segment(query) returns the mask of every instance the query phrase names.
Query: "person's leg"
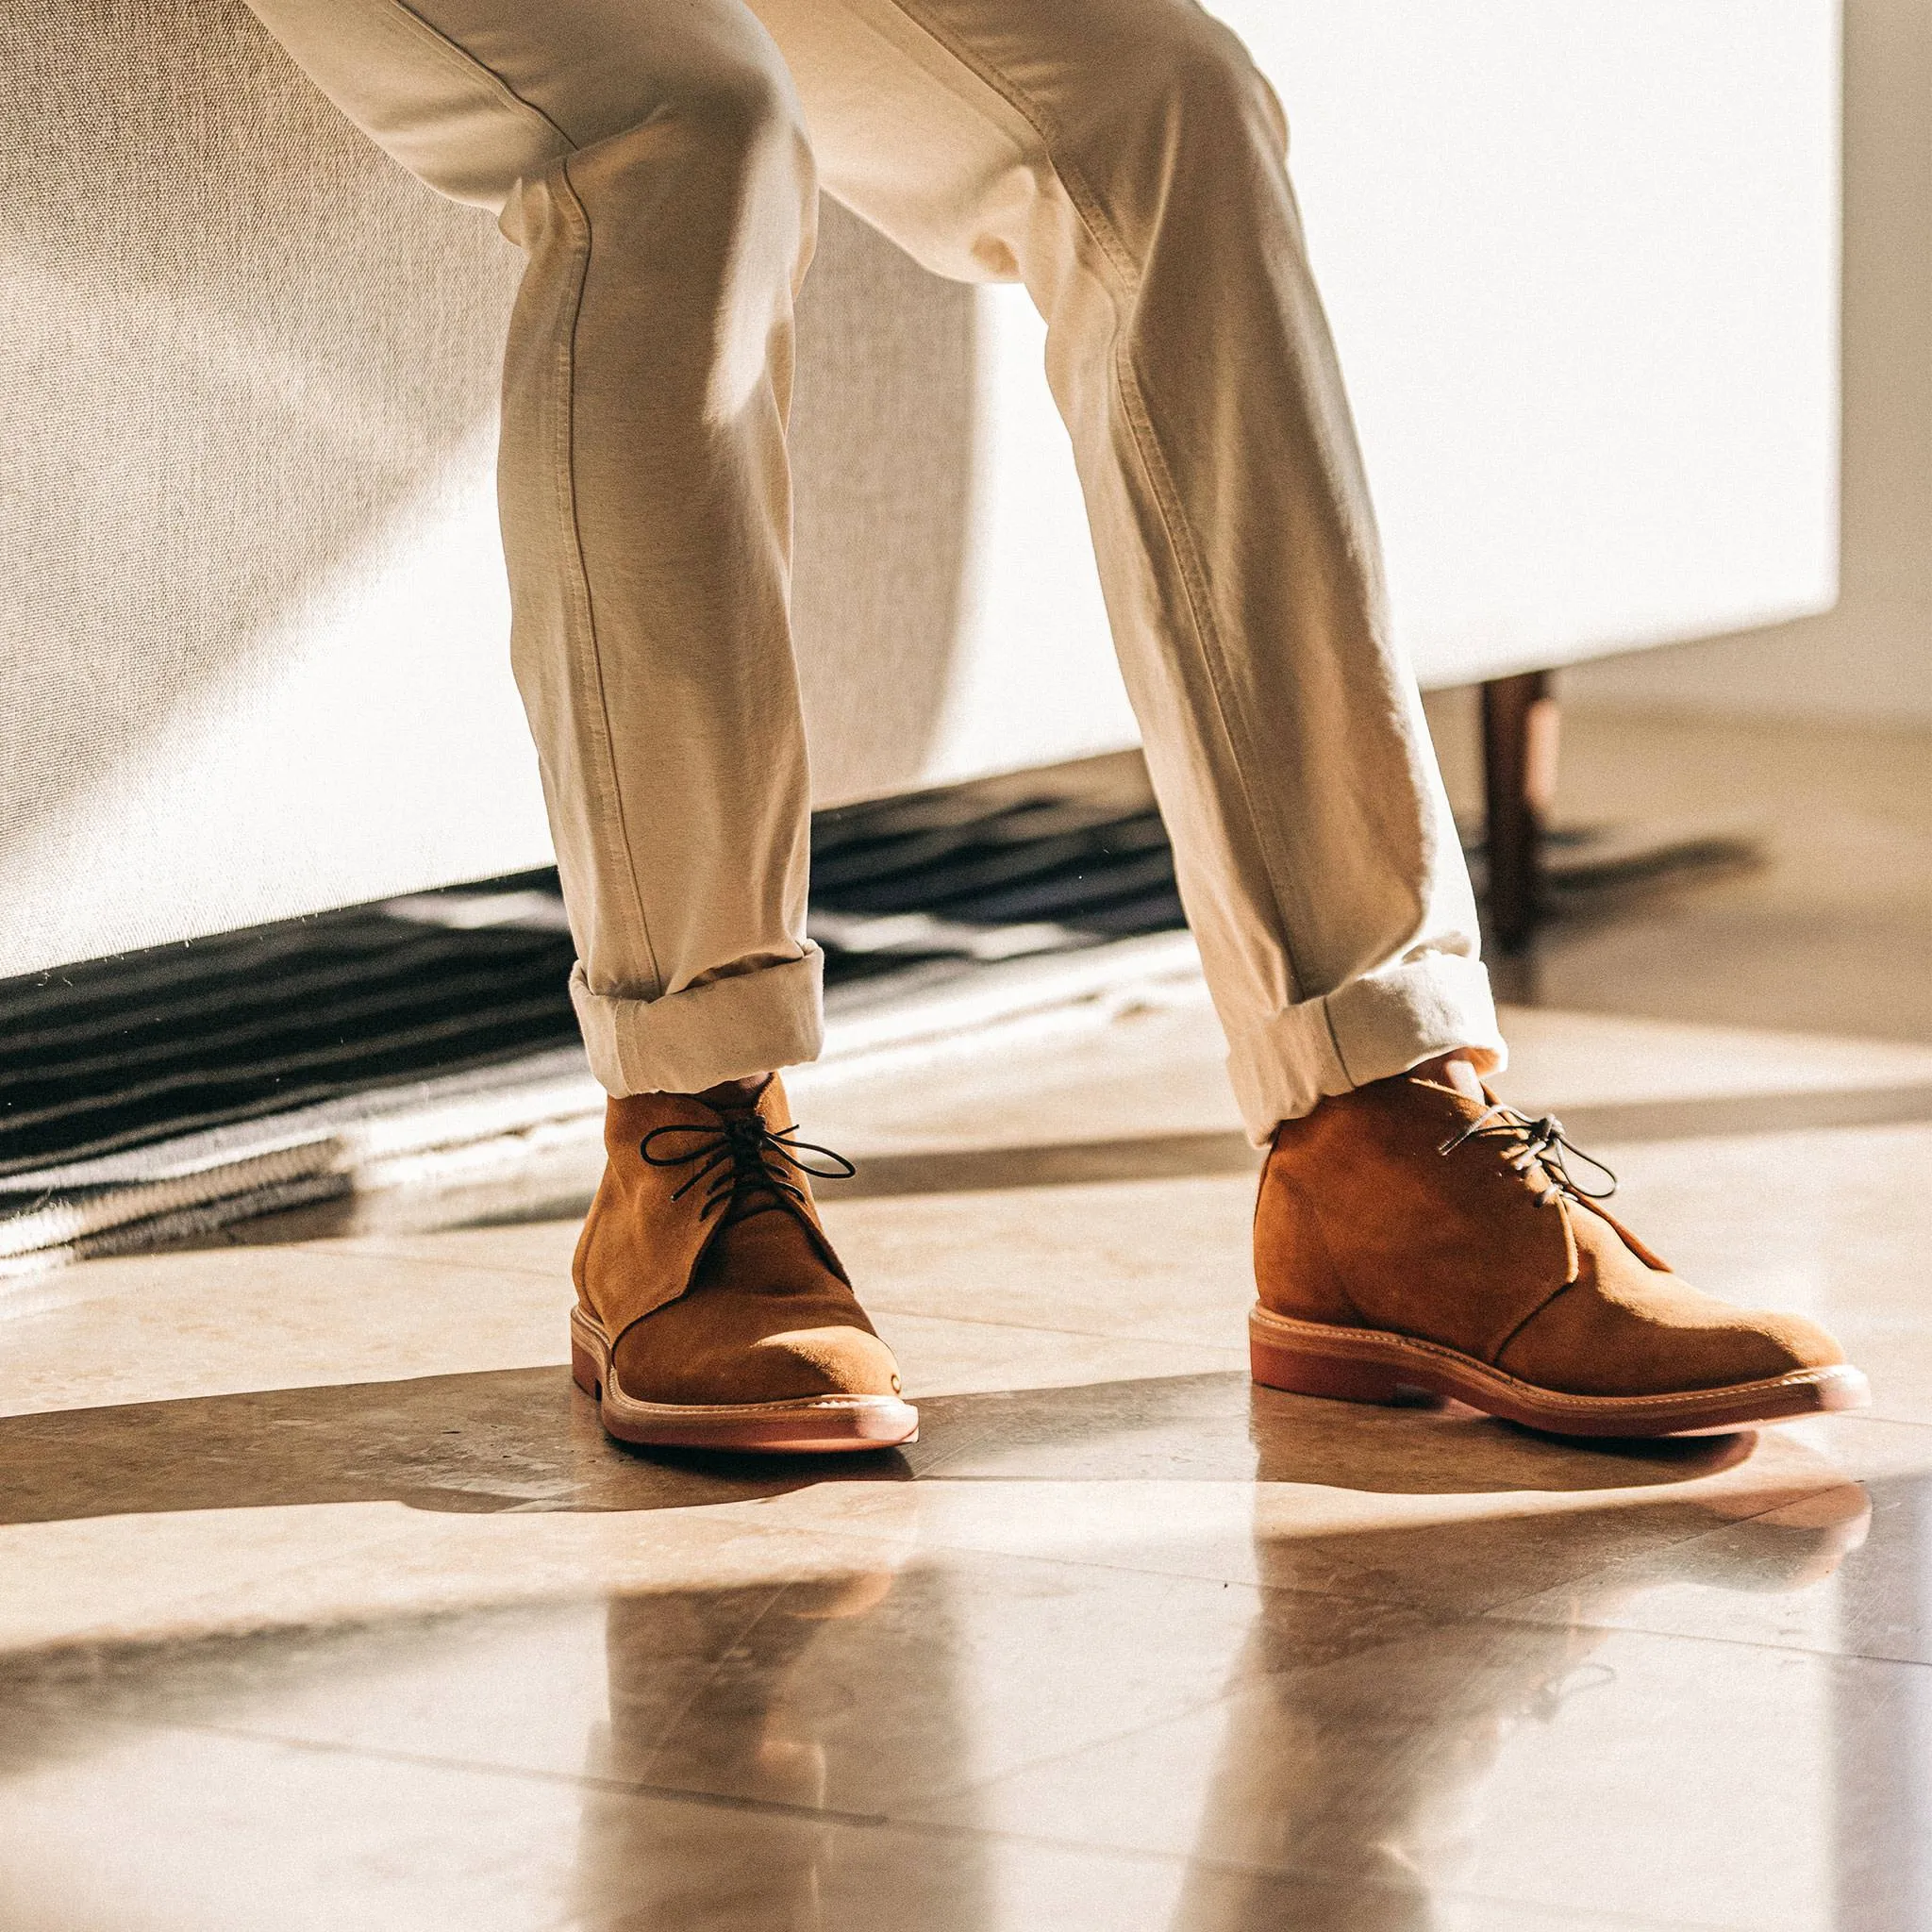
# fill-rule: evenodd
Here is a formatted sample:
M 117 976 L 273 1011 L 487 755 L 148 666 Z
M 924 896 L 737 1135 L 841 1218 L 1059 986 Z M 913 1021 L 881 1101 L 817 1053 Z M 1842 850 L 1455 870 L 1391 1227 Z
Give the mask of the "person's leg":
M 532 725 L 578 959 L 572 986 L 594 1072 L 612 1094 L 696 1091 L 815 1057 L 821 958 L 804 934 L 808 806 L 805 745 L 787 615 L 791 510 L 784 433 L 791 378 L 791 297 L 809 258 L 817 215 L 814 165 L 782 58 L 740 0 L 580 0 L 535 10 L 494 0 L 253 0 L 266 25 L 350 118 L 432 187 L 491 210 L 529 259 L 512 320 L 503 391 L 500 497 L 513 606 L 512 658 Z
M 640 1441 L 842 1450 L 906 1440 L 918 1421 L 817 1220 L 806 1176 L 817 1158 L 793 1142 L 774 1070 L 818 1052 L 821 958 L 803 934 L 808 796 L 801 716 L 787 620 L 791 492 L 786 454 L 793 296 L 810 253 L 817 192 L 811 155 L 782 58 L 741 0 L 579 0 L 535 9 L 504 0 L 251 0 L 267 25 L 351 119 L 432 187 L 493 210 L 529 258 L 512 320 L 504 382 L 500 494 L 513 608 L 512 656 L 535 737 L 578 961 L 572 987 L 593 1069 L 608 1091 L 608 1169 L 576 1253 L 573 1365 L 613 1432 Z
M 1048 375 L 1073 438 L 1121 660 L 1176 856 L 1180 889 L 1230 1047 L 1229 1071 L 1256 1142 L 1323 1098 L 1459 1048 L 1491 1067 L 1503 1054 L 1477 946 L 1475 909 L 1412 681 L 1388 634 L 1375 533 L 1335 356 L 1305 258 L 1275 97 L 1231 34 L 1184 0 L 754 0 L 798 81 L 826 187 L 941 274 L 1024 279 L 1048 322 Z
M 1691 1291 L 1569 1183 L 1552 1129 L 1493 1106 L 1478 1076 L 1502 1061 L 1468 881 L 1412 682 L 1389 637 L 1374 530 L 1335 358 L 1304 258 L 1276 98 L 1232 35 L 1185 0 L 754 0 L 797 79 L 827 187 L 943 274 L 1024 279 L 1048 322 L 1048 375 L 1072 434 L 1119 648 L 1251 1136 L 1271 1148 L 1257 1215 L 1254 1362 L 1261 1379 L 1311 1392 L 1384 1397 L 1419 1383 L 1544 1426 L 1607 1434 L 1661 1433 L 1858 1403 L 1863 1385 L 1830 1339 L 1802 1318 L 1741 1312 Z

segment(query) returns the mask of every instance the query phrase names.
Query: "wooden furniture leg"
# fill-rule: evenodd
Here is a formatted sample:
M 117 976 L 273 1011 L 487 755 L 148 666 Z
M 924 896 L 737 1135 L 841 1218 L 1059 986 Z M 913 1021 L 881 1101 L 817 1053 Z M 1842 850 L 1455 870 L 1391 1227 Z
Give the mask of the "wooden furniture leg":
M 1487 821 L 1488 908 L 1492 934 L 1504 953 L 1520 951 L 1533 935 L 1541 909 L 1541 848 L 1543 821 L 1554 796 L 1557 748 L 1558 715 L 1548 672 L 1531 672 L 1487 681 L 1481 687 Z

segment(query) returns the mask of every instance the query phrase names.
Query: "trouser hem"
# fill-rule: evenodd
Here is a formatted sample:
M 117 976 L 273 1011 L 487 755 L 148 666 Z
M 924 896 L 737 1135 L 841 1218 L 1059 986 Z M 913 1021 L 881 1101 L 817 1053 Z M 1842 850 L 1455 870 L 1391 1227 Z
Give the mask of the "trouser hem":
M 697 1092 L 726 1080 L 742 1078 L 815 1059 L 823 1045 L 823 953 L 808 941 L 801 958 L 715 980 L 651 1000 L 592 991 L 579 962 L 572 972 L 571 993 L 593 1074 L 613 1097 L 646 1092 Z
M 1448 1052 L 1468 1050 L 1484 1073 L 1499 1072 L 1507 1061 L 1486 970 L 1479 960 L 1451 954 L 1432 954 L 1351 980 L 1334 991 L 1286 1008 L 1252 1033 L 1230 1034 L 1229 1074 L 1250 1139 L 1258 1147 L 1268 1145 L 1279 1122 L 1310 1113 L 1323 1098 L 1398 1074 Z

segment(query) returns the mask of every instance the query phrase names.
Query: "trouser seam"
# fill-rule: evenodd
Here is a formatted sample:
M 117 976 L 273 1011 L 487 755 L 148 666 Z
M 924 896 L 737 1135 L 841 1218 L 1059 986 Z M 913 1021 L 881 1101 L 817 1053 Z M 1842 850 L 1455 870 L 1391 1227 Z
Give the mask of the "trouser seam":
M 1255 760 L 1244 730 L 1238 739 L 1229 715 L 1237 709 L 1226 692 L 1221 666 L 1222 644 L 1208 607 L 1206 580 L 1140 381 L 1129 353 L 1124 347 L 1115 356 L 1116 378 L 1135 444 L 1164 531 L 1179 569 L 1191 630 L 1212 694 L 1216 721 L 1228 749 L 1243 810 L 1268 877 L 1291 982 L 1291 999 L 1298 1002 L 1308 996 L 1291 935 L 1278 865 L 1249 793 L 1247 766 Z
M 1106 215 L 1105 209 L 1077 167 L 1062 158 L 1058 146 L 1058 131 L 1050 113 L 998 68 L 970 50 L 933 20 L 918 0 L 889 0 L 891 5 L 956 61 L 973 73 L 1018 112 L 1038 136 L 1054 173 L 1096 244 L 1116 267 L 1130 277 L 1138 275 L 1138 264 Z
M 407 0 L 391 0 L 395 13 L 410 25 L 423 40 L 450 61 L 461 67 L 472 80 L 482 78 L 504 105 L 525 113 L 551 130 L 569 151 L 575 151 L 578 145 L 543 108 L 516 91 L 502 75 L 407 4 Z
M 1129 350 L 1120 340 L 1121 319 L 1117 308 L 1113 375 L 1139 461 L 1180 576 L 1189 624 L 1214 702 L 1216 721 L 1230 756 L 1241 803 L 1268 880 L 1295 1002 L 1307 996 L 1289 918 L 1280 863 L 1250 795 L 1247 776 L 1249 732 L 1235 733 L 1230 714 L 1235 711 L 1221 668 L 1222 647 L 1208 602 L 1206 579 Z M 1049 166 L 1103 258 L 1126 283 L 1115 295 L 1131 303 L 1141 285 L 1141 266 L 1118 234 L 1078 167 L 1064 157 L 1054 119 L 1015 81 L 943 30 L 915 0 L 890 0 L 899 12 L 1004 99 L 1035 130 Z
M 1357 1080 L 1348 1065 L 1335 1024 L 1331 1004 L 1325 995 L 1319 1001 L 1331 1045 L 1343 1076 L 1352 1091 L 1361 1084 Z
M 580 236 L 575 297 L 559 351 L 559 373 L 563 393 L 558 417 L 557 460 L 561 486 L 561 533 L 568 560 L 572 612 L 580 641 L 578 651 L 596 698 L 596 761 L 598 787 L 604 791 L 625 858 L 625 876 L 629 884 L 636 929 L 647 961 L 654 996 L 662 990 L 663 982 L 651 935 L 617 768 L 608 691 L 603 670 L 594 608 L 578 514 L 575 477 L 575 376 L 577 343 L 593 244 L 591 218 L 570 177 L 568 156 L 556 169 L 559 202 Z

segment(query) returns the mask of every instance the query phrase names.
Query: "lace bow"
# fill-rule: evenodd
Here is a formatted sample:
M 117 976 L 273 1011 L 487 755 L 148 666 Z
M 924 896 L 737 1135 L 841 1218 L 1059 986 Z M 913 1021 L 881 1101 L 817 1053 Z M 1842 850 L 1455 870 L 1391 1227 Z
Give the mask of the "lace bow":
M 1538 1197 L 1540 1205 L 1551 1205 L 1567 1192 L 1584 1201 L 1602 1201 L 1615 1193 L 1618 1184 L 1614 1171 L 1567 1140 L 1560 1122 L 1551 1114 L 1533 1120 L 1500 1103 L 1493 1103 L 1467 1127 L 1440 1144 L 1438 1152 L 1446 1157 L 1469 1141 L 1494 1139 L 1510 1143 L 1505 1162 L 1527 1179 L 1532 1167 L 1539 1164 L 1550 1184 Z M 1608 1186 L 1599 1191 L 1584 1188 L 1568 1173 L 1565 1152 L 1584 1161 L 1607 1180 Z
M 710 1182 L 700 1208 L 700 1219 L 762 1191 L 773 1194 L 768 1207 L 781 1206 L 783 1196 L 804 1207 L 808 1195 L 787 1171 L 822 1179 L 845 1179 L 856 1174 L 856 1165 L 832 1150 L 798 1140 L 795 1124 L 774 1130 L 755 1110 L 722 1115 L 719 1126 L 673 1124 L 651 1129 L 640 1143 L 640 1155 L 648 1165 L 660 1168 L 692 1166 L 695 1171 L 674 1191 L 672 1200 L 679 1200 L 708 1178 Z M 653 1153 L 653 1142 L 680 1138 L 696 1142 L 678 1152 Z M 818 1155 L 834 1165 L 816 1166 L 800 1155 Z

